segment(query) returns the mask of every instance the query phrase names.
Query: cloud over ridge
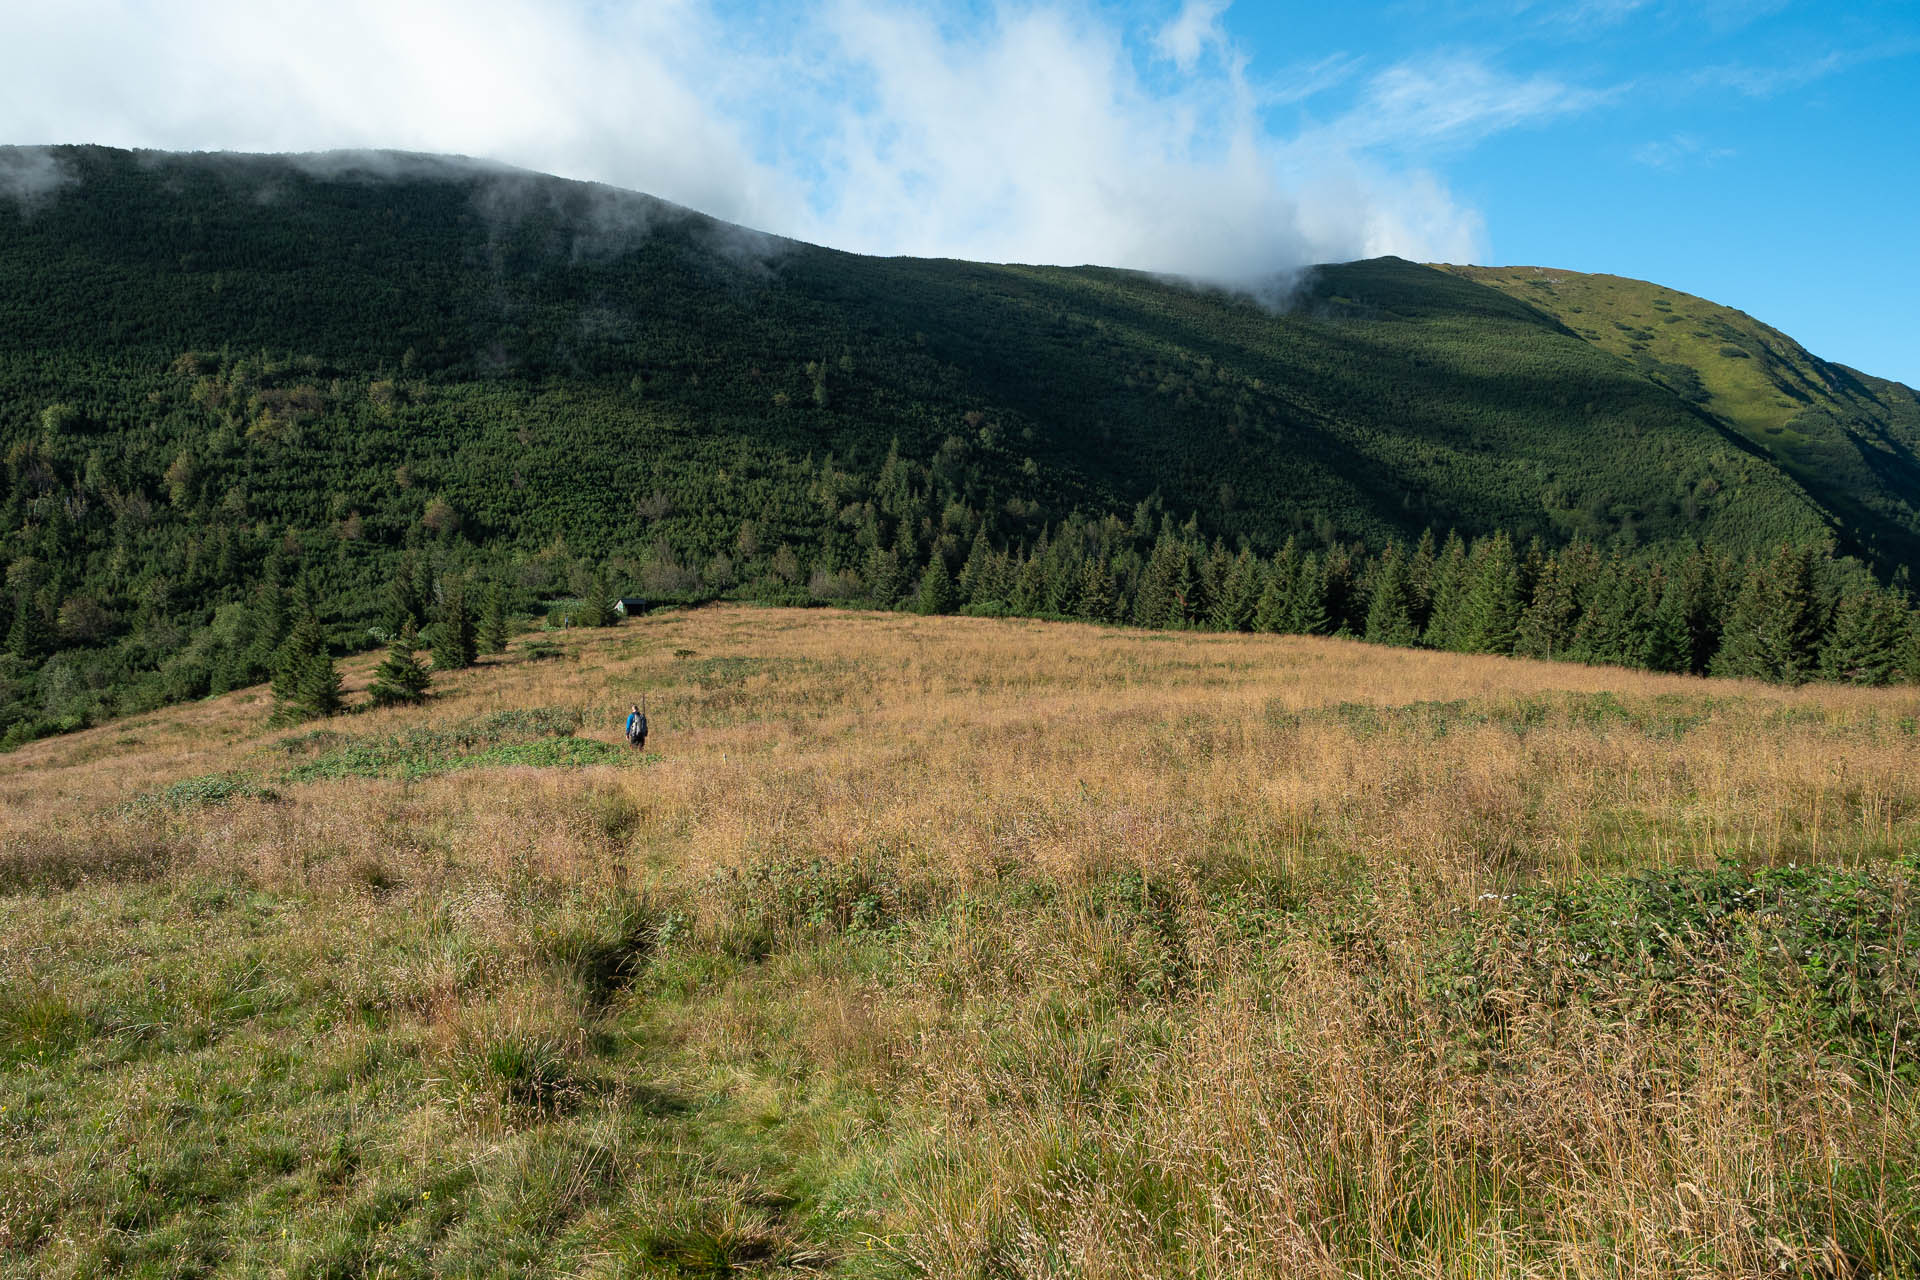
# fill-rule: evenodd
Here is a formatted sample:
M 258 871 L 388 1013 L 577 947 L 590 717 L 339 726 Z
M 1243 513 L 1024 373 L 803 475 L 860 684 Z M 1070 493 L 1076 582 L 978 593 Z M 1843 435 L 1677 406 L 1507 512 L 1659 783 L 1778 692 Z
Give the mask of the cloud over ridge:
M 1512 127 L 1530 115 L 1581 109 L 1578 92 L 1543 81 L 1513 81 L 1461 57 L 1378 71 L 1350 114 L 1282 134 L 1270 122 L 1291 86 L 1251 84 L 1222 22 L 1227 0 L 1189 0 L 1161 24 L 1138 30 L 1073 0 L 1046 0 L 961 14 L 869 0 L 815 0 L 752 24 L 723 18 L 716 0 L 549 5 L 533 0 L 294 0 L 266 7 L 247 0 L 206 0 L 187 9 L 153 0 L 77 0 L 0 14 L 0 42 L 22 51 L 0 93 L 0 115 L 18 143 L 85 142 L 160 148 L 284 151 L 385 148 L 466 154 L 639 190 L 762 230 L 862 252 L 1129 266 L 1228 284 L 1262 280 L 1311 262 L 1392 253 L 1418 259 L 1470 260 L 1485 251 L 1482 220 L 1415 159 L 1391 147 Z M 1305 68 L 1300 93 L 1352 69 Z

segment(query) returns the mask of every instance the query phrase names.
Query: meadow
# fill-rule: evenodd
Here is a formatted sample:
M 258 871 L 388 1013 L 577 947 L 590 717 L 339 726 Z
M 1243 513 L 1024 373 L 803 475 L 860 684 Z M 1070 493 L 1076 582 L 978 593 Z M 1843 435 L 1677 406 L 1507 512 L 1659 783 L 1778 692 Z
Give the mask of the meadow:
M 1909 926 L 1920 855 L 1920 691 L 1709 680 L 1307 638 L 1134 631 L 1079 624 L 721 606 L 515 642 L 506 654 L 440 677 L 430 704 L 269 729 L 266 690 L 244 690 L 24 746 L 0 761 L 0 1276 L 1699 1276 L 1920 1275 L 1920 965 Z M 644 695 L 655 733 L 642 753 L 620 742 L 620 719 Z M 344 663 L 350 698 L 362 701 L 372 658 Z

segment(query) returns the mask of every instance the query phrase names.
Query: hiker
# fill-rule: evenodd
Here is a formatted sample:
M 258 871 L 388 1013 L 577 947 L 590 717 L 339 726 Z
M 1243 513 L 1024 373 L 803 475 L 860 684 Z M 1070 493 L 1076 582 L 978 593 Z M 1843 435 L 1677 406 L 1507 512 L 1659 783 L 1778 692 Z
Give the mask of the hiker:
M 648 722 L 647 717 L 638 704 L 633 704 L 625 725 L 625 733 L 630 746 L 643 749 L 648 732 Z

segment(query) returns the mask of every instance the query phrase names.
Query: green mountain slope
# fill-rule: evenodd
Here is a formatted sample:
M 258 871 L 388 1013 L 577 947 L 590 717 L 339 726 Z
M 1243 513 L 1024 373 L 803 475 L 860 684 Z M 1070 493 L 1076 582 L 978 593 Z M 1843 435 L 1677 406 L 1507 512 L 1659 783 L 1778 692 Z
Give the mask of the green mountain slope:
M 1920 556 L 1912 531 L 1920 525 L 1920 398 L 1912 388 L 1819 359 L 1785 334 L 1730 308 L 1642 281 L 1532 267 L 1488 268 L 1448 268 L 1464 278 L 1495 287 L 1546 312 L 1603 350 L 1622 357 L 1651 379 L 1698 406 L 1797 480 L 1834 516 L 1844 537 L 1885 560 L 1910 564 Z
M 34 158 L 0 149 L 0 176 L 57 171 L 62 180 L 25 196 L 0 184 L 0 565 L 4 565 L 0 724 L 54 724 L 221 687 L 222 653 L 257 652 L 233 671 L 258 678 L 261 641 L 247 630 L 287 606 L 253 599 L 258 582 L 300 583 L 340 643 L 379 618 L 396 564 L 504 580 L 520 605 L 604 585 L 668 596 L 744 592 L 788 598 L 896 600 L 931 560 L 958 574 L 971 545 L 1034 546 L 1075 516 L 1112 525 L 1097 538 L 1123 602 L 1164 518 L 1264 554 L 1295 535 L 1305 547 L 1412 540 L 1427 528 L 1668 552 L 1704 543 L 1732 555 L 1831 538 L 1891 573 L 1918 539 L 1907 413 L 1913 393 L 1826 366 L 1777 441 L 1716 402 L 1723 373 L 1627 349 L 1530 291 L 1390 258 L 1315 269 L 1301 280 L 1289 310 L 1131 272 L 859 257 L 768 237 L 633 193 L 454 159 L 397 155 L 185 156 L 85 147 Z M 1850 453 L 1859 475 L 1823 471 L 1819 452 L 1872 430 L 1883 447 Z
M 620 519 L 571 524 L 542 500 L 561 478 L 617 494 L 667 478 L 721 441 L 780 459 L 831 450 L 873 468 L 896 435 L 907 453 L 926 458 L 972 413 L 993 423 L 1019 471 L 1032 456 L 1040 479 L 1013 485 L 1056 517 L 1068 506 L 1126 507 L 1153 490 L 1232 534 L 1270 541 L 1289 526 L 1380 537 L 1440 524 L 1560 538 L 1632 530 L 1650 540 L 1709 538 L 1744 547 L 1816 531 L 1824 517 L 1797 487 L 1732 447 L 1685 402 L 1528 307 L 1423 267 L 1390 260 L 1322 269 L 1291 315 L 1131 273 L 868 259 L 766 239 L 628 193 L 479 167 L 387 161 L 396 177 L 346 167 L 331 179 L 271 158 L 137 156 L 89 149 L 62 157 L 78 180 L 27 214 L 0 211 L 0 350 L 10 439 L 32 432 L 46 403 L 91 400 L 93 433 L 119 439 L 180 399 L 174 361 L 194 349 L 308 358 L 321 391 L 294 443 L 256 430 L 208 469 L 275 473 L 291 448 L 301 490 L 325 487 L 389 526 L 412 514 L 375 479 L 417 455 L 451 457 L 431 483 L 495 534 L 617 536 Z M 380 441 L 364 440 L 364 385 L 384 377 L 408 383 Z M 180 417 L 161 435 L 190 445 L 195 423 Z M 810 363 L 825 364 L 825 406 L 815 403 Z M 267 503 L 303 523 L 294 492 Z M 343 446 L 367 465 L 341 467 Z

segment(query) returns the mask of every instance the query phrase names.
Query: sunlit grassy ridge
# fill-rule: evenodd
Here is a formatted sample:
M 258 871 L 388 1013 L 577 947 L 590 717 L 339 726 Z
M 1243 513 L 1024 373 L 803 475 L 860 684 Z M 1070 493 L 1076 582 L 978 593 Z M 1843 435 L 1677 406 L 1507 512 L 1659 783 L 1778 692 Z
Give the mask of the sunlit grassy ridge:
M 566 637 L 561 660 L 498 659 L 448 677 L 427 709 L 359 713 L 325 730 L 263 730 L 264 695 L 249 691 L 22 748 L 0 774 L 0 1262 L 6 1274 L 1164 1275 L 1911 1274 L 1920 1263 L 1920 1086 L 1908 1037 L 1920 1016 L 1908 921 L 1920 826 L 1920 699 L 1910 691 L 1777 688 L 1299 639 L 1128 632 L 1073 625 L 720 608 Z M 516 744 L 570 741 L 614 750 L 607 763 L 409 768 Z M 181 782 L 255 778 L 264 792 L 141 804 Z M 626 753 L 619 718 L 646 695 L 658 754 Z M 322 759 L 379 764 L 290 776 Z
M 1467 279 L 1495 287 L 1553 316 L 1589 342 L 1632 363 L 1651 379 L 1702 409 L 1805 486 L 1822 505 L 1836 512 L 1849 536 L 1911 563 L 1920 547 L 1912 538 L 1912 518 L 1920 508 L 1920 402 L 1912 389 L 1817 358 L 1789 336 L 1734 309 L 1641 280 L 1534 267 L 1448 268 Z

